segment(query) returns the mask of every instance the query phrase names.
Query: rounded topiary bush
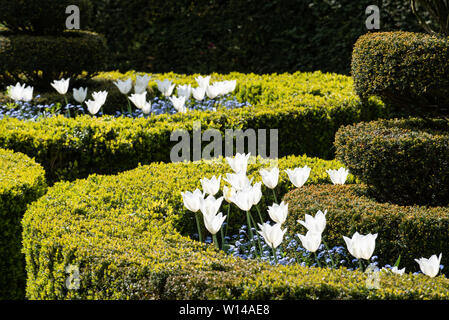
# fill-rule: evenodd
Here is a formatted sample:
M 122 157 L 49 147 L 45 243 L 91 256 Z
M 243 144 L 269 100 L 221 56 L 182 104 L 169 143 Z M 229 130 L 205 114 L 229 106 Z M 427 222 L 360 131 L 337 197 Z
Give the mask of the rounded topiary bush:
M 289 213 L 286 223 L 290 235 L 303 234 L 307 231 L 297 220 L 304 220 L 306 214 L 314 216 L 318 210 L 328 210 L 326 217 L 327 222 L 323 237 L 329 247 L 338 245 L 347 248 L 342 236 L 351 237 L 356 232 L 363 234 L 373 234 L 378 233 L 374 255 L 378 257 L 379 267 L 388 264 L 393 265 L 400 255 L 400 267 L 406 267 L 406 272 L 419 271 L 419 265 L 413 260 L 423 257 L 428 258 L 432 255 L 443 253 L 441 264 L 446 265 L 449 261 L 449 256 L 444 254 L 449 252 L 449 207 L 403 206 L 386 203 L 380 203 L 368 196 L 364 185 L 308 185 L 290 192 L 284 196 L 283 200 L 289 204 Z M 442 271 L 447 274 L 447 270 Z
M 364 182 L 368 184 L 375 197 L 380 200 L 401 204 L 444 205 L 449 204 L 449 123 L 444 120 L 437 120 L 429 121 L 416 119 L 396 120 L 382 120 L 357 124 L 340 128 L 335 137 L 336 157 L 346 165 L 350 172 L 357 176 Z
M 88 0 L 24 0 L 0 0 L 0 22 L 10 30 L 16 33 L 29 33 L 43 35 L 57 34 L 62 32 L 66 27 L 65 23 L 69 14 L 66 14 L 66 8 L 71 5 L 76 5 L 80 10 L 80 21 L 84 24 L 89 22 L 92 12 L 92 3 Z
M 445 37 L 440 37 L 417 33 L 401 32 L 386 32 L 384 33 L 370 33 L 359 38 L 355 45 L 352 60 L 352 75 L 354 79 L 354 84 L 357 94 L 364 98 L 374 95 L 380 96 L 383 100 L 393 106 L 398 115 L 434 115 L 438 116 L 449 115 L 449 39 Z
M 104 37 L 95 33 L 83 31 L 66 31 L 63 36 L 54 36 L 12 35 L 8 31 L 0 32 L 0 83 L 9 84 L 24 80 L 35 85 L 49 87 L 50 82 L 61 77 L 69 77 L 74 78 L 80 75 L 87 77 L 91 76 L 104 67 L 107 59 L 107 49 Z

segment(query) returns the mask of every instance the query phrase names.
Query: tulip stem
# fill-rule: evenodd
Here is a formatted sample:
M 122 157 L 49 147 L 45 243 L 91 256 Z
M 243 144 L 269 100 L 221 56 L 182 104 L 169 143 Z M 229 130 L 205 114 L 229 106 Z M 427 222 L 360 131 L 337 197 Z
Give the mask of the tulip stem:
M 314 253 L 316 262 L 317 262 L 319 268 L 321 268 L 321 264 L 320 263 L 317 255 L 315 251 Z
M 327 251 L 327 252 L 332 264 L 333 269 L 334 268 L 336 267 L 333 259 L 332 256 L 329 251 L 330 251 L 327 245 L 324 241 L 324 240 L 322 241 Z
M 274 189 L 274 187 L 272 190 L 273 192 L 275 203 L 278 203 L 276 193 Z
M 361 259 L 358 259 L 359 265 L 361 271 L 364 272 L 363 264 L 362 263 Z
M 230 223 L 229 225 L 230 215 L 230 209 L 231 205 L 229 202 L 228 209 L 227 218 L 227 222 L 225 236 L 227 236 L 228 231 L 229 227 Z
M 256 208 L 262 225 L 263 223 L 264 225 L 264 223 L 259 207 L 258 209 L 258 205 L 256 205 Z
M 199 239 L 200 243 L 202 243 L 203 242 L 202 237 L 199 218 L 198 215 L 198 213 L 195 214 L 197 226 Z
M 220 249 L 219 247 L 218 240 L 216 234 L 213 234 L 213 241 L 215 245 L 218 250 Z
M 249 236 L 250 236 L 250 240 L 253 244 L 254 246 L 253 232 L 252 234 L 251 225 L 250 216 L 249 211 L 246 211 L 247 215 L 248 232 Z
M 127 99 L 128 105 L 128 111 L 131 116 L 132 114 L 132 109 L 129 99 Z
M 224 235 L 223 226 L 220 230 L 221 236 L 221 240 L 222 242 L 221 241 L 222 250 L 224 250 L 225 242 Z
M 261 257 L 263 252 L 262 249 L 262 248 L 259 237 L 258 236 L 257 240 L 259 248 L 260 253 Z M 253 217 L 252 216 L 251 214 L 250 216 L 252 221 L 255 226 L 256 224 Z
M 275 263 L 278 264 L 278 260 L 275 248 L 273 247 L 272 246 L 273 256 L 274 254 Z

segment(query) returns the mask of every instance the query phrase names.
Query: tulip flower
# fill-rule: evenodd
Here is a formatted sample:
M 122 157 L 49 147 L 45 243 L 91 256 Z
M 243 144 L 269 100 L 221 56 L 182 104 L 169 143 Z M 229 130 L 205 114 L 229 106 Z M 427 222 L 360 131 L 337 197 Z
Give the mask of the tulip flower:
M 298 235 L 301 241 L 303 247 L 307 250 L 313 253 L 314 253 L 319 249 L 321 242 L 321 233 L 311 232 L 313 231 L 308 231 L 305 236 L 303 235 Z
M 216 86 L 208 86 L 206 89 L 206 95 L 207 95 L 209 99 L 213 99 L 220 95 L 221 92 L 220 87 Z
M 262 197 L 262 193 L 261 188 L 262 183 L 261 182 L 257 182 L 252 186 L 250 190 L 251 190 L 252 203 L 256 206 L 260 201 Z
M 73 88 L 73 96 L 74 98 L 77 102 L 82 104 L 85 100 L 87 96 L 87 92 L 88 90 L 89 89 L 80 87 L 81 88 L 77 89 Z
M 67 93 L 69 86 L 70 78 L 67 79 L 55 80 L 51 84 L 56 90 L 59 94 L 64 95 Z
M 224 186 L 223 189 L 223 194 L 224 198 L 228 203 L 232 203 L 232 198 L 235 196 L 236 192 L 235 188 L 233 187 L 229 188 L 226 186 Z
M 310 174 L 311 168 L 310 169 L 307 165 L 302 168 L 296 168 L 293 170 L 288 169 L 284 171 L 288 174 L 290 180 L 293 184 L 295 187 L 299 188 L 303 186 L 308 179 Z
M 231 174 L 233 173 L 227 173 L 225 178 L 223 180 L 229 183 L 236 191 L 240 191 L 251 187 L 251 183 L 253 179 L 254 178 L 249 179 L 246 175 L 247 174 L 242 172 L 240 173 Z
M 136 94 L 141 94 L 145 92 L 148 86 L 151 77 L 145 74 L 146 75 L 141 76 L 137 76 L 136 79 L 134 90 Z
M 268 213 L 270 217 L 273 221 L 282 225 L 286 220 L 288 213 L 288 204 L 283 201 L 282 201 L 280 205 L 275 203 L 273 205 L 268 207 Z
M 150 114 L 150 113 L 152 109 L 152 104 L 149 102 L 147 102 L 142 108 L 142 112 L 146 115 Z
M 199 76 L 196 78 L 197 84 L 198 82 L 199 87 L 203 88 L 205 91 L 209 84 L 211 76 L 201 77 L 203 76 Z
M 138 109 L 143 109 L 147 103 L 146 98 L 146 96 L 147 92 L 144 92 L 140 94 L 132 94 L 129 98 Z
M 156 80 L 157 85 L 158 89 L 165 97 L 169 97 L 172 93 L 176 85 L 172 83 L 169 79 L 165 79 L 162 81 Z M 185 96 L 184 99 L 185 101 Z
M 263 169 L 260 170 L 260 174 L 262 178 L 263 183 L 270 189 L 274 189 L 277 186 L 279 177 L 279 169 L 276 167 L 270 171 Z
M 334 185 L 343 185 L 345 182 L 350 171 L 342 167 L 338 170 L 326 170 L 330 178 Z
M 177 92 L 179 97 L 185 97 L 186 100 L 189 100 L 192 93 L 192 88 L 190 84 L 186 85 L 178 86 Z
M 276 224 L 272 226 L 271 225 L 267 223 L 262 224 L 264 225 L 258 224 L 260 231 L 258 229 L 258 232 L 264 239 L 267 244 L 268 245 L 273 249 L 275 249 L 282 243 L 284 234 L 286 233 L 287 229 L 286 227 L 283 231 L 280 224 Z
M 250 188 L 245 189 L 240 191 L 236 191 L 235 195 L 231 198 L 233 203 L 237 205 L 240 209 L 247 212 L 250 211 L 251 207 L 253 206 L 254 202 L 253 192 L 251 188 Z
M 200 199 L 200 210 L 203 215 L 216 215 L 218 212 L 224 198 L 222 197 L 216 199 L 214 196 L 210 195 L 208 197 L 204 199 Z
M 32 100 L 33 98 L 33 92 L 34 88 L 30 86 L 26 87 L 25 87 L 22 93 L 22 100 L 26 102 L 28 102 Z
M 204 178 L 200 180 L 201 184 L 203 189 L 206 194 L 214 195 L 219 191 L 220 185 L 221 176 L 220 175 L 217 179 L 214 175 L 211 179 Z
M 326 225 L 326 219 L 325 217 L 327 213 L 327 210 L 324 211 L 324 214 L 320 209 L 315 216 L 316 217 L 312 217 L 311 215 L 306 214 L 305 217 L 305 221 L 297 220 L 297 222 L 301 224 L 309 230 L 309 231 L 321 234 L 324 230 Z
M 226 89 L 226 92 L 224 93 L 229 93 L 234 91 L 236 87 L 237 81 L 235 80 L 232 80 L 228 81 L 224 81 Z
M 185 101 L 186 101 L 185 97 L 171 97 L 168 99 L 172 102 L 173 106 L 178 112 L 183 113 L 187 112 L 187 108 L 185 106 Z
M 200 209 L 201 202 L 202 198 L 204 201 L 204 193 L 203 193 L 198 189 L 194 190 L 196 191 L 191 192 L 189 191 L 185 192 L 181 192 L 182 197 L 183 197 L 184 206 L 189 210 L 195 213 L 199 211 Z
M 206 89 L 202 87 L 197 87 L 199 88 L 192 89 L 192 94 L 195 99 L 199 101 L 203 100 L 206 94 Z
M 95 115 L 105 103 L 108 93 L 105 91 L 101 91 L 99 92 L 93 92 L 92 96 L 94 100 L 89 100 L 85 102 L 88 108 L 88 111 L 93 115 Z
M 212 235 L 216 235 L 217 232 L 221 229 L 222 225 L 225 220 L 227 216 L 223 216 L 221 212 L 216 215 L 214 214 L 209 215 L 205 215 L 203 216 L 204 222 L 206 228 Z
M 374 252 L 375 246 L 375 241 L 377 237 L 377 234 L 372 234 L 362 235 L 356 232 L 351 239 L 347 237 L 343 236 L 345 242 L 348 250 L 351 255 L 358 259 L 362 259 L 369 260 Z
M 247 155 L 243 153 L 244 154 L 237 153 L 235 157 L 226 157 L 226 160 L 230 166 L 232 170 L 236 173 L 244 173 L 246 174 L 248 162 L 249 158 L 251 154 L 249 152 Z
M 123 81 L 119 80 L 118 80 L 115 82 L 114 83 L 119 90 L 122 94 L 127 95 L 131 91 L 133 83 L 131 78 L 127 78 L 129 79 Z M 146 89 L 148 83 L 145 86 Z
M 433 278 L 437 275 L 440 269 L 440 263 L 442 256 L 441 252 L 438 258 L 436 255 L 432 255 L 429 259 L 424 258 L 416 259 L 415 260 L 419 265 L 422 272 L 426 275 Z
M 395 266 L 389 270 L 394 273 L 399 275 L 403 275 L 405 271 L 405 268 L 401 269 L 397 269 L 399 268 Z

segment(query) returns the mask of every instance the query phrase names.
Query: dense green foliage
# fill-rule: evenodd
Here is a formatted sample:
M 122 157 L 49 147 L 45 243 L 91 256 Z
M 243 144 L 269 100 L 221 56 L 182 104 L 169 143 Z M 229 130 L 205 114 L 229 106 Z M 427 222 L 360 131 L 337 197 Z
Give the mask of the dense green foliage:
M 447 121 L 443 120 L 428 121 L 412 119 L 406 120 L 383 120 L 343 127 L 337 132 L 335 142 L 337 159 L 343 162 L 351 172 L 369 185 L 373 193 L 379 200 L 392 202 L 400 204 L 445 205 L 449 204 L 449 173 L 448 169 L 449 149 L 449 125 Z
M 393 33 L 376 33 L 363 36 L 357 41 L 354 48 L 352 64 L 352 72 L 355 90 L 362 98 L 374 95 L 380 96 L 384 101 L 394 106 L 398 114 L 426 116 L 436 116 L 449 115 L 449 39 L 420 33 L 395 32 Z
M 80 75 L 87 77 L 94 75 L 98 70 L 102 70 L 106 66 L 107 52 L 105 40 L 102 36 L 94 33 L 83 31 L 66 31 L 63 36 L 38 36 L 25 34 L 13 35 L 7 31 L 0 31 L 0 85 L 7 85 L 14 84 L 18 81 L 24 81 L 35 86 L 47 89 L 51 88 L 50 84 L 53 80 L 65 77 L 75 78 Z
M 270 266 L 264 263 L 240 260 L 217 251 L 210 245 L 201 244 L 181 235 L 194 227 L 194 215 L 183 208 L 181 191 L 190 190 L 200 186 L 199 179 L 232 171 L 224 161 L 182 164 L 153 164 L 113 176 L 91 176 L 87 179 L 74 182 L 61 182 L 52 187 L 47 194 L 29 208 L 23 220 L 24 234 L 24 250 L 27 261 L 27 297 L 31 299 L 155 299 L 283 299 L 359 299 L 363 298 L 392 299 L 448 299 L 449 282 L 445 277 L 430 278 L 423 276 L 381 274 L 379 290 L 368 289 L 365 283 L 367 275 L 359 272 L 298 267 Z M 292 157 L 279 160 L 278 167 L 282 169 L 308 164 L 313 170 L 309 183 L 323 183 L 326 178 L 325 168 L 337 168 L 340 164 L 302 157 Z M 79 270 L 79 290 L 67 289 L 66 280 L 71 278 Z M 286 174 L 281 170 L 281 189 L 291 190 L 292 186 L 287 180 Z M 269 164 L 249 164 L 249 176 L 256 176 L 258 168 Z M 237 225 L 239 218 L 235 213 L 231 218 Z
M 34 0 L 0 0 L 0 23 L 15 33 L 30 33 L 40 35 L 54 35 L 62 32 L 66 27 L 66 20 L 69 15 L 66 12 L 66 8 L 70 5 L 76 5 L 80 10 L 82 22 L 88 24 L 92 13 L 92 3 L 88 0 Z
M 0 284 L 0 299 L 19 299 L 24 297 L 25 279 L 25 268 L 24 258 L 21 252 L 21 220 L 28 204 L 35 200 L 44 194 L 46 187 L 44 176 L 44 170 L 30 158 L 22 154 L 0 149 Z
M 409 1 L 399 0 L 364 0 L 360 1 L 346 0 L 257 0 L 243 1 L 239 0 L 219 1 L 201 0 L 197 1 L 185 0 L 177 1 L 157 0 L 153 1 L 139 0 L 93 0 L 95 8 L 94 30 L 105 35 L 115 58 L 112 68 L 120 67 L 120 70 L 136 69 L 141 71 L 190 73 L 197 72 L 205 73 L 216 72 L 227 73 L 232 71 L 264 73 L 280 72 L 311 71 L 318 70 L 348 74 L 350 70 L 350 59 L 353 45 L 357 38 L 367 32 L 364 21 L 367 17 L 365 10 L 368 5 L 378 4 L 381 11 L 381 31 L 400 30 L 416 31 L 421 30 L 415 17 L 411 11 Z
M 279 156 L 306 154 L 328 159 L 333 157 L 333 142 L 335 133 L 341 125 L 367 120 L 376 119 L 386 114 L 386 107 L 378 100 L 372 99 L 363 105 L 352 91 L 352 80 L 348 77 L 317 72 L 258 76 L 253 74 L 247 75 L 233 73 L 225 76 L 216 74 L 212 75 L 212 81 L 223 79 L 237 79 L 237 88 L 234 94 L 239 101 L 249 101 L 253 106 L 230 110 L 218 110 L 214 112 L 190 111 L 186 114 L 162 115 L 136 119 L 122 118 L 81 116 L 74 119 L 59 117 L 43 119 L 37 122 L 29 122 L 12 119 L 0 120 L 0 146 L 22 152 L 34 157 L 46 170 L 48 181 L 52 182 L 63 179 L 72 180 L 93 173 L 110 174 L 134 168 L 140 163 L 145 164 L 159 161 L 170 162 L 170 150 L 178 142 L 170 141 L 170 134 L 176 129 L 187 129 L 192 134 L 192 128 L 195 121 L 200 121 L 203 132 L 209 128 L 218 128 L 224 136 L 225 129 L 268 129 L 278 129 L 279 147 Z M 161 79 L 168 78 L 179 84 L 190 83 L 195 84 L 194 76 L 186 76 L 173 74 L 153 75 Z M 100 75 L 104 79 L 115 79 L 125 75 L 111 73 Z M 154 79 L 149 83 L 154 96 L 157 91 Z M 109 106 L 110 110 L 120 110 L 121 105 Z M 135 77 L 135 73 L 126 75 Z
M 295 190 L 286 195 L 283 200 L 289 203 L 289 215 L 286 224 L 291 234 L 305 234 L 305 229 L 297 220 L 304 220 L 305 213 L 314 216 L 318 210 L 329 210 L 326 216 L 327 224 L 323 236 L 329 246 L 340 245 L 347 247 L 342 236 L 351 237 L 356 231 L 362 234 L 373 233 L 378 233 L 374 255 L 379 256 L 379 265 L 392 264 L 401 256 L 401 267 L 406 267 L 407 272 L 419 271 L 419 265 L 413 260 L 423 257 L 428 258 L 432 255 L 443 253 L 441 264 L 446 266 L 449 261 L 447 254 L 449 247 L 449 207 L 402 206 L 386 203 L 380 203 L 366 195 L 366 187 L 362 185 L 345 186 L 315 185 Z M 447 275 L 447 270 L 442 270 Z

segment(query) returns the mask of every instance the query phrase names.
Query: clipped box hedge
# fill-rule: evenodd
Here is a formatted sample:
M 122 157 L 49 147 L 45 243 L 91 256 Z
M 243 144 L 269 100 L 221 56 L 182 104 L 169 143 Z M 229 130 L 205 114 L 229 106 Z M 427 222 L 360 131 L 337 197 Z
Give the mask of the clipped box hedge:
M 442 205 L 449 205 L 449 124 L 446 120 L 398 119 L 394 120 L 382 120 L 370 122 L 366 122 L 340 128 L 335 137 L 336 155 L 339 160 L 343 162 L 350 171 L 369 186 L 373 195 L 381 201 L 388 201 L 399 204 Z
M 380 265 L 388 264 L 393 265 L 401 254 L 400 267 L 406 267 L 407 272 L 419 271 L 419 265 L 413 260 L 423 257 L 428 258 L 434 254 L 443 254 L 441 264 L 447 266 L 449 261 L 449 207 L 402 206 L 386 203 L 379 203 L 366 195 L 366 186 L 357 184 L 352 186 L 314 185 L 295 190 L 287 194 L 283 200 L 289 203 L 289 214 L 286 224 L 291 234 L 304 234 L 305 229 L 297 220 L 304 220 L 305 213 L 314 216 L 318 210 L 328 210 L 326 228 L 323 234 L 328 246 L 340 245 L 346 247 L 343 236 L 351 237 L 356 231 L 362 234 L 373 233 L 378 233 L 374 255 L 378 256 Z M 446 266 L 443 271 L 447 275 Z
M 305 154 L 327 159 L 333 158 L 333 146 L 334 134 L 341 125 L 367 120 L 375 119 L 387 115 L 387 108 L 378 100 L 372 99 L 363 104 L 352 91 L 352 80 L 348 77 L 317 72 L 259 76 L 252 74 L 247 75 L 236 73 L 225 75 L 212 74 L 212 82 L 225 79 L 236 79 L 238 84 L 234 94 L 239 101 L 251 102 L 251 107 L 211 112 L 193 111 L 186 114 L 162 115 L 154 116 L 148 119 L 114 119 L 110 117 L 95 118 L 86 115 L 71 119 L 59 117 L 32 122 L 27 122 L 11 119 L 0 120 L 0 146 L 23 152 L 33 157 L 45 167 L 49 181 L 68 180 L 84 177 L 91 173 L 99 173 L 110 174 L 134 168 L 140 163 L 147 164 L 158 161 L 169 162 L 171 147 L 177 142 L 170 142 L 170 134 L 176 129 L 186 129 L 191 132 L 194 121 L 200 121 L 203 130 L 211 128 L 219 129 L 224 136 L 225 129 L 274 129 L 279 129 L 279 157 Z M 195 75 L 189 76 L 172 74 L 152 75 L 148 96 L 153 98 L 158 94 L 155 79 L 171 79 L 177 84 L 195 84 Z M 110 73 L 100 75 L 98 79 L 111 81 L 119 78 L 136 77 L 136 72 L 126 74 Z M 116 103 L 115 110 L 119 110 L 124 105 Z
M 354 79 L 354 86 L 357 93 L 363 98 L 375 95 L 380 97 L 387 103 L 393 106 L 396 113 L 401 115 L 440 116 L 449 114 L 449 38 L 419 33 L 401 32 L 384 32 L 382 33 L 369 33 L 359 38 L 354 47 L 352 59 L 352 75 Z
M 232 171 L 223 161 L 203 162 L 196 163 L 153 164 L 112 176 L 92 175 L 86 179 L 73 182 L 60 182 L 51 188 L 47 194 L 29 208 L 23 220 L 24 251 L 27 263 L 27 297 L 31 299 L 221 299 L 363 299 L 447 299 L 449 295 L 449 281 L 442 277 L 381 275 L 379 290 L 368 289 L 365 283 L 367 275 L 359 272 L 350 272 L 345 269 L 329 270 L 314 268 L 271 266 L 253 261 L 246 261 L 228 256 L 209 245 L 201 244 L 183 235 L 194 226 L 194 215 L 183 207 L 181 191 L 190 190 L 200 186 L 199 179 Z M 279 160 L 279 169 L 291 168 L 308 164 L 313 170 L 308 184 L 321 183 L 328 179 L 325 172 L 326 168 L 337 168 L 339 163 L 303 157 L 291 157 Z M 287 180 L 285 172 L 281 171 L 281 190 L 291 190 L 292 186 Z M 249 164 L 249 175 L 253 177 L 261 164 Z M 79 282 L 69 282 L 78 274 Z M 237 224 L 235 213 L 232 219 Z M 264 201 L 273 201 L 269 197 Z
M 0 85 L 9 85 L 24 81 L 32 85 L 50 89 L 50 84 L 53 80 L 67 77 L 75 78 L 79 76 L 90 77 L 105 67 L 107 56 L 107 49 L 104 37 L 98 34 L 86 31 L 70 30 L 56 36 L 40 36 L 29 34 L 11 34 L 11 32 L 0 29 Z
M 26 210 L 28 204 L 43 195 L 46 190 L 46 185 L 44 175 L 44 171 L 40 165 L 36 163 L 26 155 L 2 149 L 0 149 L 0 285 L 0 299 L 19 299 L 24 297 L 25 291 L 25 272 L 24 257 L 21 251 L 21 219 Z

